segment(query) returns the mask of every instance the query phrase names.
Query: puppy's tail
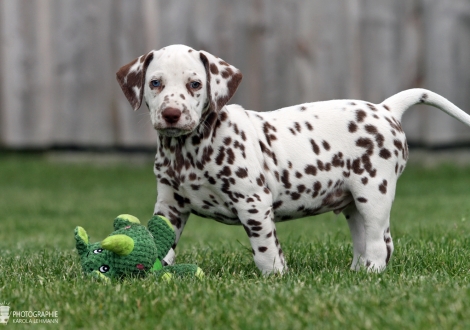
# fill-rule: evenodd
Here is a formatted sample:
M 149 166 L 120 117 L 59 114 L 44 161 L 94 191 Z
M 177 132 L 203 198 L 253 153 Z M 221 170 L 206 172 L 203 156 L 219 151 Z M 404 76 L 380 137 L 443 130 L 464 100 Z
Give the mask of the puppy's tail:
M 400 92 L 390 97 L 380 104 L 392 112 L 397 120 L 401 120 L 403 113 L 415 104 L 425 104 L 433 106 L 439 109 L 470 127 L 470 116 L 451 102 L 438 94 L 428 90 L 416 88 L 417 89 L 411 89 Z

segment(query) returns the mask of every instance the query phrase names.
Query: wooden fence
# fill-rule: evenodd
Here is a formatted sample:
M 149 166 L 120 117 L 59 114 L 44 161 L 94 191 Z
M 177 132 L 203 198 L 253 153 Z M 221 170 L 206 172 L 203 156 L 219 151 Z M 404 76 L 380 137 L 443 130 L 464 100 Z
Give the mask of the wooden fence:
M 265 111 L 303 102 L 340 98 L 355 98 L 378 102 L 401 90 L 414 87 L 428 88 L 445 96 L 466 111 L 470 111 L 470 0 L 171 0 L 0 0 L 0 145 L 11 148 L 64 146 L 153 147 L 156 134 L 151 127 L 145 106 L 133 113 L 115 81 L 115 72 L 119 67 L 151 49 L 158 49 L 169 44 L 180 43 L 208 51 L 224 59 L 243 71 L 244 79 L 232 102 L 242 104 L 245 108 Z M 402 120 L 410 142 L 433 146 L 470 143 L 470 129 L 432 108 L 422 106 L 408 112 Z

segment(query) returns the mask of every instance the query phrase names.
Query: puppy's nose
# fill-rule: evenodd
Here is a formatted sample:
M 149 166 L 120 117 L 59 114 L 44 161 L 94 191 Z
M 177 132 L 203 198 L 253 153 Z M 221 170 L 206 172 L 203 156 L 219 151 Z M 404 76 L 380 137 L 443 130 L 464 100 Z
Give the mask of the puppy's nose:
M 179 119 L 181 115 L 181 111 L 178 109 L 170 107 L 167 107 L 162 113 L 162 115 L 165 121 L 169 124 L 175 124 Z

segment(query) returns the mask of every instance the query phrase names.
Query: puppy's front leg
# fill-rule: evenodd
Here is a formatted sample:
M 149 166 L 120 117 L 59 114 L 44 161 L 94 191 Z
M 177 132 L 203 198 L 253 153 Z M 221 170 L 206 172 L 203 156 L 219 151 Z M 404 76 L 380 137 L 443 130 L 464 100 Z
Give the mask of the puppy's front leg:
M 176 234 L 175 241 L 172 247 L 168 253 L 164 258 L 165 262 L 170 265 L 174 263 L 175 259 L 175 253 L 174 251 L 183 231 L 185 225 L 189 217 L 190 213 L 188 212 L 181 212 L 177 206 L 172 206 L 165 203 L 161 201 L 157 200 L 157 203 L 155 204 L 154 215 L 160 215 L 165 217 L 170 220 L 171 224 L 172 224 Z
M 287 270 L 283 253 L 277 238 L 275 226 L 273 219 L 273 212 L 270 204 L 255 203 L 242 210 L 238 209 L 238 215 L 250 240 L 255 263 L 263 274 L 278 273 L 282 273 Z M 253 197 L 248 197 L 248 200 L 256 200 L 260 196 L 255 194 Z

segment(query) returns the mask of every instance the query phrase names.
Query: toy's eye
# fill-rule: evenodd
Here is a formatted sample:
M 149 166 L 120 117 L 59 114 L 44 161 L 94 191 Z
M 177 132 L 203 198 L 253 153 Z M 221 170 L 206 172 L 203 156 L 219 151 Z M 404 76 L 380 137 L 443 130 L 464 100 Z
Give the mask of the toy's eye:
M 190 86 L 192 89 L 196 89 L 200 87 L 201 85 L 201 83 L 197 81 L 192 81 L 190 84 Z
M 109 271 L 110 267 L 107 265 L 102 265 L 99 269 L 99 270 L 101 273 L 105 273 Z
M 159 80 L 152 80 L 151 83 L 152 86 L 155 87 L 161 87 L 161 81 Z
M 95 254 L 98 254 L 102 253 L 103 249 L 100 248 L 98 249 L 93 250 L 94 255 Z

